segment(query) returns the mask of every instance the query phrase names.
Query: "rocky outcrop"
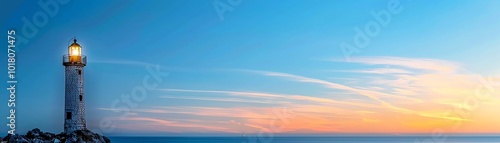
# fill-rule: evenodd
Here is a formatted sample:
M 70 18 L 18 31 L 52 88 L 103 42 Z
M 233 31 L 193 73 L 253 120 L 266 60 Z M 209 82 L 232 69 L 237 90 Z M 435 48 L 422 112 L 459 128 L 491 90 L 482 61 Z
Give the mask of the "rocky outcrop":
M 78 130 L 68 134 L 65 133 L 55 134 L 47 132 L 42 132 L 37 128 L 34 129 L 30 131 L 28 131 L 26 135 L 17 135 L 19 134 L 12 135 L 10 134 L 5 137 L 1 139 L 2 143 L 6 142 L 7 143 L 110 143 L 111 141 L 106 137 L 92 132 L 88 130 Z

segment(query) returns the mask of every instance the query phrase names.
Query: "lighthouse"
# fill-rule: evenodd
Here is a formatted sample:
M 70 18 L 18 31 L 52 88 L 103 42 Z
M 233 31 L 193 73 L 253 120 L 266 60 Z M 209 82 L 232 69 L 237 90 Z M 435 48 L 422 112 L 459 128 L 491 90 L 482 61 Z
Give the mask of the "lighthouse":
M 84 68 L 86 65 L 86 56 L 82 54 L 82 47 L 78 44 L 76 39 L 74 39 L 72 44 L 68 48 L 68 54 L 63 55 L 63 64 L 65 67 L 65 102 L 64 125 L 64 133 L 70 133 L 77 130 L 81 130 L 86 129 L 85 112 L 85 105 L 84 98 L 85 100 L 84 89 Z

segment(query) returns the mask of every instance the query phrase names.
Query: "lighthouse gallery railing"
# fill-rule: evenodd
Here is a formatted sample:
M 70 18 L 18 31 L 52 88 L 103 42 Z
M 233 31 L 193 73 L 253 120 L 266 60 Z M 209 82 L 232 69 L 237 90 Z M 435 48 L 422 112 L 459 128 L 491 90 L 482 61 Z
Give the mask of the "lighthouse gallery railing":
M 63 55 L 63 63 L 70 63 L 70 57 L 67 53 L 66 55 Z M 85 65 L 87 61 L 87 57 L 85 55 L 81 55 L 81 59 L 80 63 Z

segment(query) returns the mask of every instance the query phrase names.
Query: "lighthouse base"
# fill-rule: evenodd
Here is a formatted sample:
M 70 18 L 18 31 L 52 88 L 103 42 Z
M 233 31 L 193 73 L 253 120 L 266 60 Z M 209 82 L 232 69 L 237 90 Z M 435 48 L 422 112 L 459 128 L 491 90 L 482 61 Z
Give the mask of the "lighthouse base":
M 77 130 L 73 132 L 69 133 L 65 133 L 55 134 L 47 132 L 43 132 L 39 130 L 41 129 L 36 128 L 34 130 L 28 131 L 26 135 L 22 135 L 16 134 L 15 135 L 9 134 L 3 138 L 0 138 L 0 141 L 11 142 L 59 142 L 63 143 L 68 142 L 77 142 L 98 143 L 108 143 L 112 142 L 106 137 L 90 131 L 91 130 Z

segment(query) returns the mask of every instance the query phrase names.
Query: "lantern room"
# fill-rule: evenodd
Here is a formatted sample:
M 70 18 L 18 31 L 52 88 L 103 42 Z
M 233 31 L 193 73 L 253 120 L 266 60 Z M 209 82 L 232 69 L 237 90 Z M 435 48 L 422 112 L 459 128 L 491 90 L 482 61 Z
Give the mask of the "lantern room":
M 63 64 L 67 65 L 68 64 L 80 64 L 85 65 L 86 63 L 86 58 L 83 54 L 82 56 L 82 47 L 78 44 L 76 39 L 73 39 L 73 43 L 68 47 L 68 54 L 63 56 Z
M 75 42 L 78 40 L 74 39 L 74 43 L 69 46 L 69 55 L 72 56 L 81 56 L 81 46 L 77 43 Z

